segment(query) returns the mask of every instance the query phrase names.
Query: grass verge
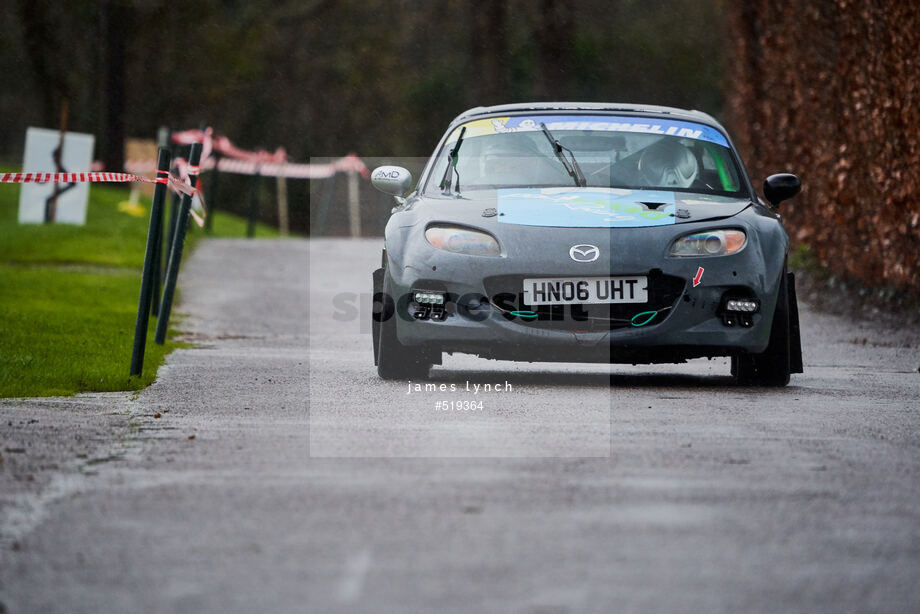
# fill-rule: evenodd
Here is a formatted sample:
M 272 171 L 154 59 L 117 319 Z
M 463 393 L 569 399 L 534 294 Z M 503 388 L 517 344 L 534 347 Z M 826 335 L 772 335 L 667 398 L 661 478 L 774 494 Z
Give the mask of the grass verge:
M 165 346 L 152 343 L 155 319 L 151 318 L 142 376 L 128 377 L 149 216 L 149 199 L 141 198 L 142 210 L 135 210 L 136 216 L 120 210 L 119 204 L 128 200 L 128 189 L 92 185 L 86 226 L 17 224 L 19 185 L 0 185 L 0 397 L 66 395 L 88 391 L 136 390 L 151 384 L 166 353 L 183 344 L 175 342 L 172 328 Z M 229 214 L 219 212 L 215 219 L 213 236 L 245 237 L 246 221 Z M 190 229 L 186 245 L 186 257 L 204 233 L 193 225 Z M 273 229 L 259 225 L 257 237 L 278 236 Z

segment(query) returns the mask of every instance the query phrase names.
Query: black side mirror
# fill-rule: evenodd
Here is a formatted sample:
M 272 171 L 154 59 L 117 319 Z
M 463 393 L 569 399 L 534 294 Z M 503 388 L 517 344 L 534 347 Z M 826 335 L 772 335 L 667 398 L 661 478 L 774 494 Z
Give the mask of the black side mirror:
M 778 206 L 782 201 L 790 199 L 799 193 L 801 189 L 801 182 L 797 176 L 787 173 L 781 173 L 769 176 L 764 182 L 763 190 L 766 198 L 774 207 Z

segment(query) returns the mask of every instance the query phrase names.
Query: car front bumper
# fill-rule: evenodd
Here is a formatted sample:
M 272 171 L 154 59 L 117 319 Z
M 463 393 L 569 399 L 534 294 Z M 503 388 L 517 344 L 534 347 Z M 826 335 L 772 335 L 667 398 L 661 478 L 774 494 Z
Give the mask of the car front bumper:
M 583 231 L 560 229 L 559 234 L 570 233 L 572 237 L 561 237 L 560 248 L 519 249 L 520 245 L 507 245 L 501 259 L 458 255 L 434 248 L 423 241 L 407 246 L 405 262 L 388 260 L 391 293 L 396 301 L 397 336 L 404 345 L 426 345 L 448 352 L 464 352 L 492 358 L 537 361 L 647 363 L 659 362 L 680 362 L 688 358 L 762 352 L 767 347 L 787 246 L 769 238 L 766 246 L 754 228 L 746 228 L 749 243 L 739 252 L 730 256 L 675 258 L 665 257 L 673 237 L 651 229 L 632 229 L 629 234 L 597 233 L 585 239 Z M 563 277 L 650 275 L 654 273 L 684 280 L 668 310 L 662 312 L 654 324 L 590 330 L 591 326 L 560 329 L 548 324 L 527 323 L 516 317 L 511 322 L 498 308 L 487 303 L 471 315 L 463 306 L 467 297 L 489 297 L 484 280 L 496 276 Z M 444 321 L 415 320 L 408 303 L 411 291 L 419 289 L 445 291 L 460 307 L 449 305 Z M 759 300 L 759 311 L 752 316 L 750 327 L 725 326 L 721 310 L 726 294 L 739 294 Z M 600 244 L 602 253 L 610 255 L 592 263 L 577 263 L 568 258 L 568 246 L 580 243 Z M 697 285 L 693 284 L 701 267 L 703 272 Z M 643 312 L 643 304 L 635 304 L 636 312 Z M 685 225 L 683 233 L 695 230 Z

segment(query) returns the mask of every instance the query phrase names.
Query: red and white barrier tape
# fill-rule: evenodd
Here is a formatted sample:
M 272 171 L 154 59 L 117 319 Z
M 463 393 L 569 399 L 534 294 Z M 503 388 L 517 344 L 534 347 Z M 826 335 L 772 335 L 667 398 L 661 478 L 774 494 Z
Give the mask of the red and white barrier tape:
M 13 173 L 0 173 L 0 183 L 58 183 L 111 182 L 131 182 L 160 183 L 166 185 L 177 192 L 194 196 L 197 191 L 185 182 L 166 171 L 157 171 L 158 178 L 154 179 L 130 173 L 89 172 L 75 173 L 51 173 L 35 172 Z
M 54 173 L 32 172 L 25 172 L 21 173 L 0 173 L 0 183 L 48 183 L 52 182 L 63 183 L 90 182 L 121 182 L 136 181 L 156 182 L 156 180 L 125 173 L 92 172 L 78 173 Z
M 225 136 L 214 137 L 212 128 L 206 130 L 189 130 L 173 133 L 171 137 L 174 143 L 186 145 L 197 142 L 203 144 L 201 170 L 217 170 L 234 174 L 274 176 L 298 179 L 323 179 L 331 177 L 340 172 L 357 172 L 367 179 L 370 175 L 369 169 L 357 155 L 351 154 L 328 163 L 321 164 L 288 162 L 284 148 L 279 148 L 273 153 L 263 150 L 251 152 L 239 149 Z M 156 160 L 127 160 L 124 165 L 126 171 L 135 175 L 156 173 Z M 183 165 L 185 161 L 180 158 L 174 161 L 182 178 L 187 179 Z M 102 171 L 102 165 L 99 161 L 93 164 L 93 171 Z M 220 159 L 209 154 L 213 152 L 221 153 Z
M 196 189 L 197 198 L 193 198 L 191 207 L 189 213 L 200 227 L 204 227 L 204 218 L 201 216 L 206 214 L 203 194 L 200 189 Z M 184 158 L 176 158 L 175 162 L 182 179 L 191 185 L 191 177 L 197 177 L 200 173 L 201 167 L 188 163 Z M 202 215 L 198 215 L 200 210 Z
M 195 196 L 204 214 L 204 203 L 201 193 L 186 182 L 165 171 L 156 170 L 157 178 L 155 179 L 129 173 L 89 172 L 75 173 L 51 173 L 35 172 L 13 173 L 0 173 L 0 183 L 64 183 L 137 182 L 162 184 L 181 194 Z M 199 226 L 203 225 L 203 219 L 195 212 L 194 216 Z
M 288 162 L 285 148 L 279 148 L 273 153 L 265 150 L 247 151 L 238 148 L 225 136 L 213 136 L 212 128 L 205 130 L 187 130 L 171 134 L 173 142 L 180 144 L 190 144 L 197 141 L 203 144 L 202 169 L 209 170 L 215 168 L 214 158 L 208 155 L 212 150 L 221 154 L 221 160 L 215 165 L 219 171 L 249 175 L 278 176 L 290 178 L 313 179 L 328 178 L 339 172 L 358 172 L 367 179 L 370 175 L 370 171 L 357 155 L 352 154 L 326 164 L 296 163 Z M 126 165 L 131 171 L 132 167 Z
M 226 158 L 220 158 L 218 162 L 213 157 L 205 160 L 201 165 L 201 170 L 212 170 L 216 167 L 220 172 L 249 175 L 277 176 L 302 179 L 323 179 L 331 177 L 337 173 L 352 171 L 360 173 L 365 177 L 369 176 L 367 166 L 356 156 L 347 156 L 331 162 L 322 164 L 278 163 L 264 163 Z M 151 173 L 155 171 L 155 161 L 130 160 L 125 162 L 125 170 L 132 173 Z M 184 179 L 182 159 L 176 159 L 176 165 Z
M 277 176 L 289 178 L 308 179 L 322 179 L 331 177 L 339 172 L 357 172 L 369 178 L 369 171 L 364 163 L 356 155 L 349 155 L 329 163 L 322 164 L 306 163 L 260 163 L 251 161 L 222 158 L 216 163 L 216 167 L 219 171 L 247 175 Z M 203 164 L 204 169 L 214 169 L 215 163 L 212 157 Z
M 174 143 L 185 145 L 189 145 L 196 142 L 202 144 L 201 160 L 207 159 L 211 155 L 213 148 L 213 131 L 210 127 L 205 130 L 188 130 L 172 133 L 171 138 Z

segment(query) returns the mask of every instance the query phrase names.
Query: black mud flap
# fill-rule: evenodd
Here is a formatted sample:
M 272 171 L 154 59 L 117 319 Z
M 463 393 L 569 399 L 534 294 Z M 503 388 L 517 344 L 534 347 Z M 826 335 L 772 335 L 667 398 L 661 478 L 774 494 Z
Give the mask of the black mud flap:
M 787 272 L 787 288 L 789 305 L 790 361 L 790 373 L 804 373 L 803 364 L 799 318 L 795 286 L 795 277 L 793 272 Z
M 378 363 L 380 334 L 380 322 L 384 315 L 386 304 L 382 296 L 383 283 L 385 272 L 385 268 L 379 268 L 373 272 L 372 277 L 373 294 L 372 315 L 372 336 L 374 361 L 375 367 Z

